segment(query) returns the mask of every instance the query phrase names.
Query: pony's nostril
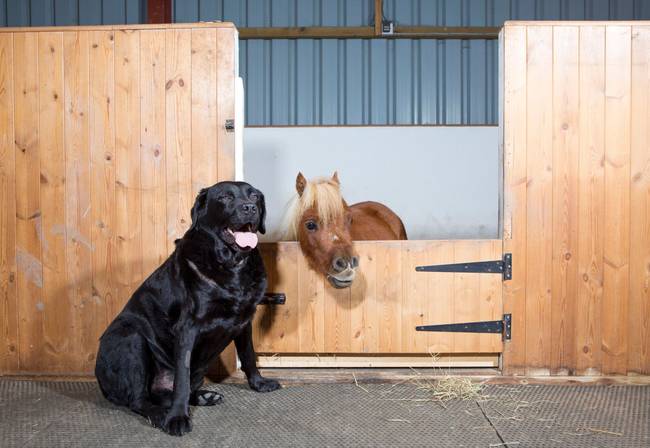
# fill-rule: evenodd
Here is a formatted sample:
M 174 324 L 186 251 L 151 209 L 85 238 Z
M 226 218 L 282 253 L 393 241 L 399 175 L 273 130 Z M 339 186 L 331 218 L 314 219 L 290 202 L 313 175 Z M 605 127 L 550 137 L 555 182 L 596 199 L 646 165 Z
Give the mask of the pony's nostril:
M 333 267 L 336 272 L 341 272 L 347 268 L 348 266 L 348 262 L 342 257 L 336 257 L 333 262 Z
M 358 257 L 354 256 L 351 259 L 351 267 L 353 268 L 357 268 L 359 266 L 359 262 Z

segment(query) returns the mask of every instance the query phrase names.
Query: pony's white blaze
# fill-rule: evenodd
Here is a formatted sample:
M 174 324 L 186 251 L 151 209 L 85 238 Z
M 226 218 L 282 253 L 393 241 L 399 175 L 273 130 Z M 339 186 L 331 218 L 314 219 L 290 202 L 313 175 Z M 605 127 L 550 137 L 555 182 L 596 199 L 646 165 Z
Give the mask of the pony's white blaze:
M 306 211 L 315 206 L 323 225 L 327 225 L 331 222 L 343 216 L 345 212 L 344 203 L 340 190 L 339 184 L 331 179 L 327 178 L 319 178 L 312 181 L 308 181 L 301 196 L 297 192 L 289 202 L 284 226 L 287 230 L 285 236 L 286 240 L 297 240 L 299 227 L 301 224 L 301 219 Z

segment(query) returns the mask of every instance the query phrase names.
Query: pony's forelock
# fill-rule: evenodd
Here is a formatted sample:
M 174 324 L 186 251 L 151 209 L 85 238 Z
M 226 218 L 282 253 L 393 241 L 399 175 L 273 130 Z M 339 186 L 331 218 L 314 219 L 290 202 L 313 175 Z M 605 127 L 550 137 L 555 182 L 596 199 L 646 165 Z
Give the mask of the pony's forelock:
M 339 218 L 344 214 L 345 210 L 343 199 L 341 195 L 339 184 L 331 179 L 327 178 L 319 178 L 312 181 L 308 181 L 302 195 L 296 193 L 288 203 L 287 212 L 285 220 L 285 227 L 287 230 L 285 236 L 286 240 L 297 240 L 298 232 L 302 217 L 307 210 L 315 207 L 322 224 L 326 225 Z

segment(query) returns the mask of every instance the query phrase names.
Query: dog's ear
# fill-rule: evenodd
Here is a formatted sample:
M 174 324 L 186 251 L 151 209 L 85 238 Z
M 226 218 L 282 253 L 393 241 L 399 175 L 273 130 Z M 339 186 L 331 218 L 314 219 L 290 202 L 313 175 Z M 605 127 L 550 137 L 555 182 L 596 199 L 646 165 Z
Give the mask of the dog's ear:
M 192 223 L 190 228 L 195 228 L 198 224 L 199 219 L 205 215 L 207 210 L 207 204 L 208 188 L 202 188 L 196 198 L 195 202 L 191 211 L 191 217 Z
M 265 222 L 266 218 L 266 211 L 265 198 L 262 192 L 258 190 L 259 196 L 258 202 L 259 204 L 260 211 L 259 218 L 259 222 L 258 229 L 261 234 L 265 234 L 266 232 Z

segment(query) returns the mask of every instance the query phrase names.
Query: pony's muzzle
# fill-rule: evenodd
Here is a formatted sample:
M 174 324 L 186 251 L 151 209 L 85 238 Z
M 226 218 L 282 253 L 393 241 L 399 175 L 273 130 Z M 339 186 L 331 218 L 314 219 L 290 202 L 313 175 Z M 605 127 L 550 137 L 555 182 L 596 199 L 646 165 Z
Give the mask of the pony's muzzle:
M 333 271 L 337 273 L 341 273 L 346 270 L 349 269 L 353 270 L 357 268 L 359 263 L 358 261 L 358 257 L 354 256 L 348 257 L 338 256 L 333 259 L 332 263 L 332 267 Z
M 332 264 L 332 270 L 327 277 L 331 285 L 338 289 L 349 287 L 352 283 L 356 275 L 356 270 L 359 264 L 358 257 L 354 256 L 338 256 L 333 259 Z

